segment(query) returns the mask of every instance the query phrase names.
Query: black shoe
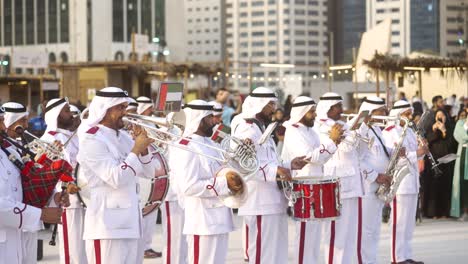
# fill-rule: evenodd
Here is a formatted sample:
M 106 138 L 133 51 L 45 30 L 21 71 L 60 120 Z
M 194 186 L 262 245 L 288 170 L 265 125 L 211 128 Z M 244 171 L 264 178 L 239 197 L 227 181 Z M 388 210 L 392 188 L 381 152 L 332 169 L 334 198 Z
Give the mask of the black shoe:
M 417 261 L 410 259 L 406 260 L 406 262 L 413 264 L 423 264 L 425 263 L 421 261 Z

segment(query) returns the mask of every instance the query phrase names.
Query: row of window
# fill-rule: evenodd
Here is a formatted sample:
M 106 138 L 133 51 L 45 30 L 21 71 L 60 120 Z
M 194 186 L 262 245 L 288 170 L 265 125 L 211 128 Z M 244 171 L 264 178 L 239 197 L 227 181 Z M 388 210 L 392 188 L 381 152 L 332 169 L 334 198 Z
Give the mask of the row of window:
M 165 15 L 165 0 L 126 0 L 128 6 L 124 7 L 124 0 L 112 0 L 112 11 L 113 19 L 112 17 L 113 29 L 113 42 L 130 42 L 132 33 L 142 33 L 150 36 L 149 41 L 151 42 L 153 37 L 157 37 L 164 40 L 165 36 L 165 25 L 164 21 Z M 141 9 L 140 15 L 141 19 L 138 19 L 138 10 Z M 138 23 L 140 23 L 141 32 L 137 32 L 139 27 Z M 126 16 L 126 24 L 124 24 L 124 19 Z M 137 8 L 139 4 L 141 8 Z
M 189 8 L 187 9 L 189 13 L 190 12 L 195 11 L 199 12 L 202 11 L 200 7 L 196 7 L 198 8 L 193 9 L 195 8 Z M 214 11 L 216 11 L 220 8 L 217 6 L 215 6 L 211 8 Z M 210 7 L 205 7 L 204 10 L 206 11 L 210 11 Z
M 210 40 L 206 40 L 205 39 L 204 44 L 211 44 L 211 42 L 214 44 L 218 44 L 219 42 L 220 41 L 216 39 L 212 41 Z M 194 43 L 197 44 L 202 44 L 202 41 L 200 40 L 196 40 L 198 41 L 190 41 L 186 42 L 189 44 L 187 45 L 193 45 Z
M 263 6 L 265 5 L 265 1 L 243 1 L 239 3 L 240 7 L 247 7 L 249 2 L 250 2 L 252 7 L 256 7 Z M 314 0 L 307 1 L 307 2 L 304 0 L 295 0 L 294 3 L 299 5 L 300 4 L 304 5 L 305 4 L 307 3 L 308 5 L 317 6 L 318 6 L 318 1 Z M 275 4 L 278 2 L 275 0 L 268 0 L 267 4 Z M 283 3 L 290 3 L 290 1 L 288 0 L 284 0 Z M 233 5 L 229 6 L 232 7 L 232 6 Z
M 205 51 L 204 54 L 206 55 L 219 55 L 219 51 L 216 51 L 216 50 L 212 52 L 210 51 Z M 195 52 L 189 51 L 188 54 L 189 56 L 198 55 L 202 55 L 203 53 L 200 51 Z
M 219 20 L 218 17 L 214 17 L 211 19 L 213 22 L 217 22 Z M 209 17 L 205 17 L 207 18 L 204 18 L 205 23 L 206 22 L 210 22 L 210 18 Z M 202 21 L 201 18 L 199 18 L 195 19 L 195 22 L 200 22 Z M 188 23 L 192 23 L 194 20 L 192 19 L 188 19 L 187 21 Z
M 306 46 L 306 45 L 315 47 L 319 46 L 320 41 L 315 41 L 311 40 L 307 41 L 303 40 L 295 40 L 294 43 L 295 46 Z M 266 46 L 266 45 L 270 46 L 274 46 L 277 44 L 275 40 L 270 40 L 267 45 L 266 42 L 260 41 L 255 41 L 251 42 L 251 46 L 254 47 L 262 47 Z M 249 42 L 240 42 L 240 47 L 244 47 L 245 48 L 249 46 Z M 287 45 L 291 45 L 291 41 L 289 40 L 284 40 L 283 44 Z M 325 41 L 324 40 L 323 45 L 327 46 L 329 42 Z
M 213 28 L 215 29 L 211 30 L 207 28 L 207 29 L 204 30 L 205 33 L 216 32 L 214 33 L 219 32 L 219 29 L 217 28 Z M 194 31 L 192 30 L 188 30 L 188 34 L 196 33 L 200 33 L 203 31 L 199 29 L 198 29 Z
M 69 27 L 68 4 L 68 0 L 49 0 L 48 8 L 46 10 L 45 1 L 24 0 L 26 1 L 3 0 L 3 14 L 0 12 L 0 24 L 3 25 L 4 35 L 3 39 L 0 39 L 0 45 L 3 41 L 4 46 L 17 45 L 41 44 L 48 43 L 64 43 L 69 42 Z M 34 37 L 36 32 L 37 36 L 37 42 Z M 35 14 L 37 19 L 35 24 L 34 18 Z M 48 30 L 46 30 L 46 21 L 48 24 Z M 36 2 L 36 8 L 34 8 L 34 2 Z M 48 39 L 45 38 L 48 31 Z M 22 22 L 26 19 L 26 23 Z
M 297 19 L 293 21 L 294 23 L 294 25 L 299 26 L 303 25 L 304 26 L 307 24 L 309 26 L 317 26 L 319 25 L 319 21 L 313 20 L 308 20 L 306 24 L 306 21 L 305 20 L 301 20 Z M 251 22 L 251 26 L 265 26 L 265 21 L 261 20 L 262 21 L 253 21 Z M 267 23 L 269 25 L 276 25 L 277 21 L 275 20 L 268 20 Z M 248 22 L 242 22 L 238 25 L 241 27 L 248 27 Z M 288 25 L 290 24 L 290 20 L 289 19 L 285 19 L 284 22 L 284 24 Z M 323 21 L 323 25 L 327 26 L 327 21 Z M 231 25 L 232 27 L 232 24 L 228 24 L 226 25 Z M 229 28 L 231 27 L 226 27 Z
M 399 13 L 400 9 L 398 8 L 393 8 L 389 9 L 377 9 L 376 12 L 377 14 L 390 13 Z

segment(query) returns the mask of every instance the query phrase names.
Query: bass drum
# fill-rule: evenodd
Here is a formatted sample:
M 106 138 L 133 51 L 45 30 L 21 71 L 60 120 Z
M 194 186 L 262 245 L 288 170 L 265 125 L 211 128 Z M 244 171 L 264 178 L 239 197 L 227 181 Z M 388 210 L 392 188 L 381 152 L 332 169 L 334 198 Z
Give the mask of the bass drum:
M 163 202 L 166 196 L 169 189 L 169 171 L 166 160 L 161 153 L 159 148 L 150 146 L 152 149 L 152 154 L 155 159 L 157 159 L 162 166 L 154 172 L 154 177 L 149 179 L 150 178 L 139 178 L 140 192 L 139 191 L 140 203 L 143 212 L 143 216 L 145 216 L 157 209 L 158 209 Z
M 159 208 L 166 196 L 169 189 L 169 176 L 168 174 L 169 170 L 164 156 L 163 156 L 158 149 L 151 153 L 155 159 L 157 159 L 162 166 L 155 171 L 153 178 L 138 178 L 140 189 L 139 195 L 143 216 L 144 216 Z M 90 192 L 88 187 L 87 189 L 87 181 L 84 176 L 80 174 L 79 164 L 76 165 L 75 172 L 76 185 L 81 189 L 77 194 L 78 199 L 83 207 L 86 208 L 90 200 Z

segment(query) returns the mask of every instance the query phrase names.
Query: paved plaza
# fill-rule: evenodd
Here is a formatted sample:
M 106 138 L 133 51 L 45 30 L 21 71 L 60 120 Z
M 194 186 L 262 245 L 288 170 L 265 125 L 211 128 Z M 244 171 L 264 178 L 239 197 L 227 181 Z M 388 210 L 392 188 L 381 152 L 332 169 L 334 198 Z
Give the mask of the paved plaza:
M 427 264 L 464 264 L 468 263 L 468 223 L 451 220 L 433 220 L 425 219 L 416 228 L 414 240 L 414 247 L 415 259 L 424 261 Z M 240 217 L 235 218 L 238 230 L 230 234 L 228 259 L 227 257 L 227 263 L 232 264 L 239 264 L 243 263 L 240 226 L 242 222 Z M 390 228 L 388 224 L 383 224 L 381 238 L 379 246 L 379 263 L 390 263 Z M 54 264 L 59 263 L 58 258 L 58 247 L 52 247 L 47 244 L 50 237 L 50 233 L 45 233 L 40 235 L 46 237 L 47 245 L 44 245 L 44 258 L 40 263 Z M 161 225 L 157 225 L 157 233 L 153 241 L 154 249 L 160 252 L 162 248 L 161 239 Z M 290 219 L 289 226 L 289 260 L 292 264 L 292 247 L 293 245 L 292 240 L 294 233 L 294 223 Z M 144 264 L 163 264 L 162 259 L 153 259 L 151 260 L 145 260 Z

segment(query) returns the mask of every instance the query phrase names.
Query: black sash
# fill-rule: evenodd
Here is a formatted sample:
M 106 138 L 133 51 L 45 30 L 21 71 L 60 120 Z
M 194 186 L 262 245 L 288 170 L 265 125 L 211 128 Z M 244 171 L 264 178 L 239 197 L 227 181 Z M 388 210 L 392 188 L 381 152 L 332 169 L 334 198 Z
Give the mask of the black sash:
M 386 147 L 383 143 L 381 139 L 376 133 L 372 126 L 369 126 L 369 127 L 374 134 L 375 136 L 378 140 L 382 146 L 385 153 L 388 159 L 390 159 L 390 156 Z

